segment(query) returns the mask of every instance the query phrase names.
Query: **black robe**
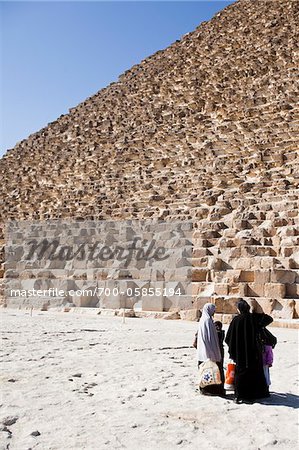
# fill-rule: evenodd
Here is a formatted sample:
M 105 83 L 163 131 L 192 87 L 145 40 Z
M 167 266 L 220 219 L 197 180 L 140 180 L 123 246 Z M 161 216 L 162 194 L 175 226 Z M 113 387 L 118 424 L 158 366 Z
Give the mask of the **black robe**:
M 246 312 L 240 314 L 233 319 L 228 330 L 225 341 L 228 345 L 230 358 L 235 361 L 236 365 L 235 378 L 235 394 L 238 399 L 251 400 L 266 397 L 270 394 L 266 382 L 263 370 L 262 349 L 258 336 L 261 328 L 266 326 L 274 320 L 266 314 L 261 314 Z

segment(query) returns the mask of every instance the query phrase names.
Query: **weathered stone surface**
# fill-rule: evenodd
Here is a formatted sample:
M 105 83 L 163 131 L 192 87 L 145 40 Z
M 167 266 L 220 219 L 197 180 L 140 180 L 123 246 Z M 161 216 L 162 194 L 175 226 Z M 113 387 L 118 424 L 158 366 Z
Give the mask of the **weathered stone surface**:
M 282 300 L 281 299 L 275 301 L 274 306 L 272 311 L 272 315 L 274 318 L 283 319 L 291 319 L 296 318 L 295 303 L 295 301 L 286 299 Z
M 277 299 L 281 299 L 285 297 L 286 289 L 285 284 L 279 283 L 266 283 L 265 286 L 265 297 L 267 297 Z
M 180 310 L 179 313 L 181 319 L 184 320 L 193 321 L 197 321 L 200 317 L 200 311 L 197 309 L 191 309 L 187 310 Z
M 256 299 L 257 307 L 283 318 L 296 315 L 299 279 L 299 246 L 298 193 L 299 186 L 298 123 L 298 86 L 296 72 L 299 65 L 297 44 L 298 38 L 298 2 L 290 0 L 258 1 L 239 0 L 180 40 L 136 65 L 119 77 L 119 81 L 102 90 L 7 152 L 0 162 L 2 207 L 0 213 L 2 224 L 11 219 L 25 220 L 72 219 L 106 220 L 104 233 L 107 246 L 117 242 L 113 220 L 154 218 L 166 221 L 175 220 L 194 223 L 192 270 L 183 273 L 189 256 L 177 253 L 178 245 L 185 236 L 172 234 L 165 228 L 158 238 L 172 250 L 171 264 L 176 268 L 169 271 L 162 261 L 154 269 L 140 260 L 132 270 L 118 270 L 113 264 L 77 261 L 68 267 L 67 281 L 60 261 L 51 261 L 47 267 L 36 267 L 36 273 L 27 261 L 18 266 L 19 278 L 12 279 L 16 263 L 22 259 L 22 243 L 17 233 L 14 237 L 14 257 L 5 263 L 3 233 L 0 233 L 0 298 L 5 298 L 7 281 L 14 287 L 44 286 L 47 270 L 53 275 L 52 286 L 60 280 L 66 284 L 93 280 L 123 282 L 122 286 L 138 286 L 141 278 L 157 282 L 193 280 L 192 298 L 171 299 L 165 296 L 144 297 L 141 308 L 155 308 L 162 313 L 166 309 L 201 309 L 204 303 L 216 299 L 223 313 L 231 308 L 235 298 Z M 112 298 L 106 295 L 98 297 L 98 305 L 107 308 L 133 308 L 141 299 L 122 295 Z M 88 237 L 92 243 L 94 236 L 91 230 L 84 230 L 77 240 Z M 97 300 L 65 299 L 89 306 Z M 132 240 L 134 233 L 132 229 L 126 231 L 125 240 Z
M 120 309 L 117 313 L 116 315 L 120 317 L 136 317 L 135 314 L 134 310 L 128 309 Z
M 180 315 L 178 311 L 174 311 L 172 312 L 166 313 L 163 315 L 163 319 L 168 320 L 176 320 L 180 319 Z

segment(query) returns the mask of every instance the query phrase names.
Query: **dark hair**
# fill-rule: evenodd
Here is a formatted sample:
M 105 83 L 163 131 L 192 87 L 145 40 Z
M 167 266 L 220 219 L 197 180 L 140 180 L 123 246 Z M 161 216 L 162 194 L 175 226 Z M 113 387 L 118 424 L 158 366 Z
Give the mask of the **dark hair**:
M 245 300 L 241 300 L 237 303 L 237 307 L 241 314 L 244 314 L 249 312 L 250 310 L 250 306 Z
M 222 327 L 222 322 L 220 321 L 215 321 L 214 324 L 216 327 L 217 329 L 218 327 L 221 331 Z

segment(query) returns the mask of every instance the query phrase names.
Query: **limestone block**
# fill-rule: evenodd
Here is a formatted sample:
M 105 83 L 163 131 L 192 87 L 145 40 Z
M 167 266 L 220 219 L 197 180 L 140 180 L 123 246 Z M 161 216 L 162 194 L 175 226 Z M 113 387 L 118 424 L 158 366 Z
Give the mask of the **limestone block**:
M 247 294 L 248 296 L 257 297 L 263 297 L 265 296 L 265 292 L 264 291 L 265 285 L 262 283 L 248 283 L 247 288 Z
M 253 282 L 257 279 L 255 277 L 255 273 L 254 271 L 242 270 L 241 271 L 239 279 L 240 282 Z
M 286 248 L 281 248 L 281 255 L 284 257 L 290 257 L 295 253 L 296 253 L 298 247 L 284 247 Z
M 238 301 L 242 298 L 237 297 L 227 298 L 214 296 L 213 299 L 212 303 L 215 303 L 216 307 L 216 312 L 227 314 L 236 314 L 237 312 L 237 305 Z
M 142 311 L 164 311 L 164 300 L 163 296 L 158 297 L 156 296 L 143 296 L 142 299 Z
M 228 291 L 228 295 L 233 296 L 238 296 L 243 297 L 247 296 L 247 290 L 248 292 L 247 283 L 235 283 L 237 284 L 233 284 L 229 285 Z
M 257 269 L 261 268 L 262 270 L 267 269 L 273 269 L 273 266 L 276 266 L 274 265 L 280 262 L 275 258 L 271 257 L 263 257 L 256 261 L 257 262 L 256 267 Z
M 239 257 L 235 263 L 234 267 L 235 269 L 248 270 L 251 268 L 251 262 L 250 258 L 246 258 L 242 257 L 240 259 Z
M 291 284 L 295 282 L 296 274 L 296 272 L 295 271 L 279 269 L 274 269 L 271 273 L 271 282 L 274 283 L 287 283 Z
M 270 270 L 260 270 L 254 272 L 254 281 L 259 284 L 268 283 L 270 282 L 270 277 L 271 273 Z
M 210 268 L 217 271 L 218 270 L 223 270 L 225 268 L 225 264 L 223 260 L 220 258 L 213 258 L 209 265 Z
M 193 321 L 197 321 L 200 317 L 201 314 L 199 310 L 195 309 L 191 309 L 189 310 L 180 310 L 179 313 L 181 319 L 184 320 Z
M 299 285 L 298 283 L 290 284 L 287 283 L 285 286 L 286 288 L 286 293 L 285 295 L 286 297 L 294 299 L 299 298 Z
M 286 299 L 283 300 L 279 299 L 281 300 L 276 300 L 274 304 L 273 303 L 272 317 L 278 319 L 291 319 L 295 318 L 296 314 L 295 305 L 296 305 L 294 300 L 290 300 Z
M 213 295 L 214 293 L 214 283 L 204 282 L 200 282 L 198 283 L 192 283 L 192 285 L 195 284 L 198 286 L 198 292 L 197 296 L 200 297 L 209 297 Z
M 279 283 L 266 283 L 265 286 L 265 297 L 276 299 L 281 299 L 285 297 L 286 292 L 286 288 L 285 284 Z
M 201 311 L 202 311 L 203 306 L 207 303 L 213 303 L 213 301 L 212 297 L 196 297 L 193 301 L 193 307 Z
M 299 252 L 296 253 L 296 258 L 289 258 L 289 268 L 292 269 L 299 269 Z
M 166 313 L 163 317 L 163 319 L 168 320 L 176 320 L 180 319 L 180 315 L 178 311 L 171 311 L 173 312 Z
M 196 297 L 196 296 L 201 294 L 201 293 L 204 289 L 205 286 L 208 285 L 206 282 L 192 282 L 192 296 Z
M 80 307 L 96 307 L 98 303 L 98 299 L 88 296 L 72 296 L 71 299 L 75 306 Z
M 195 249 L 194 249 L 193 253 L 193 257 L 196 258 L 200 258 L 204 257 L 208 255 L 211 255 L 211 252 L 206 248 L 197 248 Z
M 206 281 L 209 271 L 210 270 L 202 269 L 193 269 L 192 274 L 192 281 L 196 282 L 205 281 Z
M 233 319 L 237 314 L 227 314 L 215 313 L 214 317 L 214 321 L 219 321 L 223 323 L 221 324 L 228 325 L 229 325 Z
M 220 248 L 235 247 L 235 243 L 233 239 L 224 238 L 224 237 L 220 239 L 219 238 L 218 244 Z
M 256 298 L 256 307 L 255 311 L 259 313 L 260 313 L 264 312 L 265 314 L 272 315 L 272 313 L 275 301 L 274 299 L 258 298 Z
M 214 287 L 214 291 L 216 295 L 223 296 L 229 295 L 228 294 L 229 284 L 225 283 L 215 283 Z

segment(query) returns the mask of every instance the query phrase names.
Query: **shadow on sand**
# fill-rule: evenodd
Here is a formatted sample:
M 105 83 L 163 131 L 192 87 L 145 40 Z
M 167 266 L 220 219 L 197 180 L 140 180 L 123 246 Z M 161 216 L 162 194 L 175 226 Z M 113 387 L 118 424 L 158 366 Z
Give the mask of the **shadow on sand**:
M 299 408 L 299 396 L 294 394 L 286 393 L 282 393 L 272 392 L 270 397 L 265 399 L 257 400 L 255 401 L 257 402 L 264 405 L 279 406 L 285 406 L 297 409 Z

